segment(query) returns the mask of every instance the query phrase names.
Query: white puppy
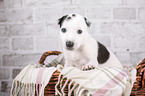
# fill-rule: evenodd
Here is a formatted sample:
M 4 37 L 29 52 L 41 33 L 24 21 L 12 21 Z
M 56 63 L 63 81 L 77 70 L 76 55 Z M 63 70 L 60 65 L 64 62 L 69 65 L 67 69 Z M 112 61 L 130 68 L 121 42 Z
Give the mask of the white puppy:
M 60 30 L 60 35 L 62 43 L 64 56 L 66 61 L 65 67 L 66 66 L 71 66 L 76 67 L 80 69 L 86 70 L 93 69 L 98 66 L 115 67 L 123 68 L 121 64 L 114 54 L 107 48 L 102 44 L 98 42 L 88 33 L 88 29 L 90 25 L 90 23 L 87 19 L 80 15 L 76 14 L 73 13 L 73 14 L 66 15 L 60 18 L 58 24 L 59 24 L 61 29 Z

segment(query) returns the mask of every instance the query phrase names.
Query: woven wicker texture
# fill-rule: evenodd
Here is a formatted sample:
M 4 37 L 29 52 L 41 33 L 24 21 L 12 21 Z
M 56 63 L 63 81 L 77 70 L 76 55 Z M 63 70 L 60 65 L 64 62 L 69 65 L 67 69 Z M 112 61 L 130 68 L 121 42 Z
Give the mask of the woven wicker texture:
M 136 69 L 137 69 L 136 80 L 134 83 L 131 94 L 131 96 L 145 96 L 145 57 L 144 60 L 139 63 Z
M 45 96 L 54 96 L 55 92 L 55 86 L 58 80 L 58 77 L 60 73 L 59 71 L 55 71 L 52 76 L 49 83 L 48 84 L 45 88 L 44 95 Z
M 44 66 L 44 62 L 47 57 L 47 56 L 54 55 L 58 55 L 62 53 L 59 51 L 48 51 L 44 53 L 43 54 L 40 59 L 39 62 L 39 64 L 43 64 Z

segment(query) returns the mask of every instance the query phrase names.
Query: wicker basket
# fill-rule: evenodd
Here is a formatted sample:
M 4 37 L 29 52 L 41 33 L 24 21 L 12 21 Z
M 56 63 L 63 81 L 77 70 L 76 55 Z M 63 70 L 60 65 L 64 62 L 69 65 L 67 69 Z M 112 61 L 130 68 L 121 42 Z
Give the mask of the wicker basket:
M 145 96 L 145 57 L 144 60 L 139 63 L 136 69 L 137 69 L 136 80 L 134 83 L 131 94 L 131 96 Z
M 136 69 L 137 69 L 136 81 L 135 82 L 132 89 L 131 94 L 130 96 L 145 96 L 145 58 L 143 61 L 139 63 Z M 44 95 L 47 96 L 55 96 L 55 86 L 58 80 L 58 77 L 60 73 L 59 71 L 55 71 L 52 76 L 49 83 L 48 84 L 45 88 L 45 90 Z M 39 61 L 39 64 L 43 64 L 44 66 L 44 62 L 47 56 L 52 55 L 58 55 L 62 52 L 58 51 L 47 51 L 49 52 L 45 52 L 41 57 Z M 66 85 L 65 89 L 64 89 L 66 94 L 68 94 L 68 88 Z M 64 82 L 66 81 L 65 79 Z
M 57 84 L 59 73 L 60 75 L 60 72 L 56 70 L 53 74 L 49 82 L 45 88 L 44 95 L 45 96 L 55 96 L 55 85 Z M 47 51 L 49 52 L 45 52 L 41 57 L 39 61 L 39 65 L 40 64 L 44 65 L 44 62 L 47 56 L 54 55 L 58 55 L 62 52 L 58 51 Z M 70 81 L 68 81 L 68 83 L 65 88 L 64 90 L 65 94 L 68 94 L 68 85 Z M 66 78 L 65 80 L 64 78 L 62 86 L 65 82 L 66 80 Z M 57 89 L 60 90 L 60 88 Z M 73 84 L 72 85 L 73 87 Z

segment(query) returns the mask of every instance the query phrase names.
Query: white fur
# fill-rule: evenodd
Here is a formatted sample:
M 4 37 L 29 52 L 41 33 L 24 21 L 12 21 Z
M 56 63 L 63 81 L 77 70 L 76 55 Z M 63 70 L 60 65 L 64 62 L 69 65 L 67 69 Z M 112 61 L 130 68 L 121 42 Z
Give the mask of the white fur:
M 83 18 L 80 14 L 79 16 L 77 13 L 75 17 L 72 17 L 72 14 L 69 14 L 68 17 L 70 16 L 73 18 L 69 20 L 64 20 L 64 21 L 61 28 L 66 28 L 67 32 L 65 33 L 61 32 L 61 29 L 60 31 L 60 35 L 62 43 L 64 55 L 66 62 L 65 66 L 71 66 L 76 67 L 80 69 L 82 69 L 82 67 L 87 67 L 91 65 L 93 65 L 95 67 L 99 66 L 116 67 L 122 68 L 122 66 L 118 59 L 115 56 L 110 50 L 110 57 L 108 61 L 106 63 L 102 64 L 98 64 L 97 58 L 98 52 L 98 45 L 96 41 L 88 32 L 88 27 L 85 22 L 84 17 Z M 66 47 L 66 43 L 67 41 L 71 41 L 75 43 L 74 44 L 73 50 L 67 50 Z M 81 29 L 82 30 L 82 34 L 79 34 L 78 35 L 77 30 Z

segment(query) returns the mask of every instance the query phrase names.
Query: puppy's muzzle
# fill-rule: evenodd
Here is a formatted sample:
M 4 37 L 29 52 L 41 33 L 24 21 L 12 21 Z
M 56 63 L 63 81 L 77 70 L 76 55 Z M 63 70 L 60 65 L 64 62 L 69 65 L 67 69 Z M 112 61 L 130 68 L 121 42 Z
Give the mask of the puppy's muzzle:
M 67 41 L 66 44 L 67 49 L 69 50 L 73 50 L 74 42 L 70 41 Z

